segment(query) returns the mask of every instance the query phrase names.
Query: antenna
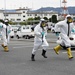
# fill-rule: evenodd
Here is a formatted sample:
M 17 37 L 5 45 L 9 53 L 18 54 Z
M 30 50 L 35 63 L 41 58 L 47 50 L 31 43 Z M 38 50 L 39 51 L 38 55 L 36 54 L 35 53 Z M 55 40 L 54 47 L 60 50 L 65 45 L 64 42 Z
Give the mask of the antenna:
M 68 13 L 68 10 L 66 6 L 67 1 L 65 0 L 64 0 L 62 1 L 63 5 L 62 10 L 63 8 L 62 12 L 62 16 L 64 16 L 64 19 Z

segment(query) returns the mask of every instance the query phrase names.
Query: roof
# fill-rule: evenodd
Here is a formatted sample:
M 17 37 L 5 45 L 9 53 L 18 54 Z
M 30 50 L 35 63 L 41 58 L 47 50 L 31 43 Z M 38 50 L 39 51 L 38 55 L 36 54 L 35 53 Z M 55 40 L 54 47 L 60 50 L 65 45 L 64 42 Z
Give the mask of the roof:
M 5 12 L 2 14 L 23 14 L 20 12 Z
M 20 12 L 16 12 L 16 10 L 4 10 L 4 12 L 2 13 L 7 14 L 23 14 Z

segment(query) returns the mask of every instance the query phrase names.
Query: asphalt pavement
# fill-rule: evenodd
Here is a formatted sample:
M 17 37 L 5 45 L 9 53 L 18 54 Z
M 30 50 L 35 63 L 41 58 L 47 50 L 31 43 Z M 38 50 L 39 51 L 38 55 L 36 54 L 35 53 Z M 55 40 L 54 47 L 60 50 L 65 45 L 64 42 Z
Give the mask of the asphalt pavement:
M 67 55 L 66 50 L 61 50 L 59 55 L 56 55 L 53 49 L 53 47 L 55 47 L 57 45 L 55 41 L 57 38 L 57 37 L 53 35 L 55 34 L 50 33 L 48 37 L 47 35 L 47 39 L 49 43 L 49 47 L 47 51 L 47 54 L 48 58 L 43 58 L 41 54 L 41 52 L 42 48 L 39 49 L 36 53 L 35 60 L 37 61 L 31 61 L 31 50 L 32 52 L 34 42 L 33 39 L 18 39 L 14 38 L 16 39 L 11 39 L 9 46 L 8 44 L 9 48 L 9 52 L 4 52 L 2 47 L 0 46 L 0 75 L 75 75 L 75 58 L 73 60 L 69 60 Z M 75 57 L 75 52 L 75 51 L 72 51 L 73 56 Z M 0 43 L 1 45 L 2 41 L 0 41 Z

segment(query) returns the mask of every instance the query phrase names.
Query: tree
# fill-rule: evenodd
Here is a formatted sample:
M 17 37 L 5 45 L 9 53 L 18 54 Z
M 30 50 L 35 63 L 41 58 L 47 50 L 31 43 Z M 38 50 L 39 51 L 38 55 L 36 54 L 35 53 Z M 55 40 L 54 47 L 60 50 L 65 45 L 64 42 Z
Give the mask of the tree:
M 40 19 L 39 15 L 38 17 L 35 17 L 34 20 L 40 20 Z
M 57 16 L 56 15 L 52 15 L 51 21 L 54 23 L 57 23 Z
M 28 18 L 28 21 L 30 21 L 34 20 L 34 18 Z
M 49 18 L 45 17 L 42 19 L 49 20 L 47 19 Z
M 39 21 L 41 18 L 39 16 L 34 18 L 35 22 L 33 23 L 38 24 L 39 22 Z
M 26 25 L 26 22 L 21 22 L 18 24 L 22 25 Z
M 33 23 L 34 18 L 28 18 L 26 22 L 28 25 L 32 25 Z
M 51 22 L 51 18 L 49 18 L 49 22 Z

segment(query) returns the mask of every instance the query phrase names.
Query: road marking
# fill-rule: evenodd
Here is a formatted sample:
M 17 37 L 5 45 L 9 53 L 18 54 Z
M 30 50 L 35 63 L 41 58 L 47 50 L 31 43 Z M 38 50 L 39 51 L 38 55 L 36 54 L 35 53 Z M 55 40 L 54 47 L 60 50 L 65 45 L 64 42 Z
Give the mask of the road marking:
M 33 49 L 33 46 L 20 46 L 18 47 L 12 47 L 15 48 L 31 48 L 32 47 Z M 48 48 L 47 51 L 53 50 L 53 48 Z M 63 52 L 61 53 L 66 54 L 68 52 Z M 37 50 L 42 50 L 41 46 L 40 49 Z M 75 51 L 72 51 L 73 54 Z
M 33 49 L 33 46 L 19 46 L 17 47 L 12 47 L 15 48 L 31 48 L 32 47 Z M 48 48 L 47 51 L 49 50 L 53 50 L 53 48 Z M 42 47 L 41 47 L 37 50 L 42 50 Z
M 20 46 L 18 47 L 12 47 L 15 48 L 20 48 L 29 47 L 27 48 L 32 47 L 34 46 Z
M 34 43 L 33 45 L 33 43 L 29 44 L 25 44 L 21 43 L 23 44 L 19 44 L 15 43 L 17 44 L 12 43 L 8 45 L 20 45 L 22 46 L 14 47 L 12 48 L 33 48 Z M 47 51 L 53 50 L 53 48 L 48 48 Z M 64 54 L 68 53 L 65 51 L 66 52 L 61 52 Z M 41 46 L 40 49 L 37 50 L 42 50 Z M 75 51 L 71 51 L 74 53 Z M 1 47 L 1 42 L 0 45 Z M 31 45 L 33 46 L 28 46 Z
M 24 46 L 25 45 L 25 46 L 29 45 L 33 45 L 34 44 L 10 44 L 13 45 L 20 45 Z
M 65 54 L 66 53 L 68 52 L 61 52 Z M 74 53 L 75 51 L 71 51 Z
M 11 45 L 34 45 L 32 44 L 8 44 Z M 1 43 L 0 45 L 1 47 Z

